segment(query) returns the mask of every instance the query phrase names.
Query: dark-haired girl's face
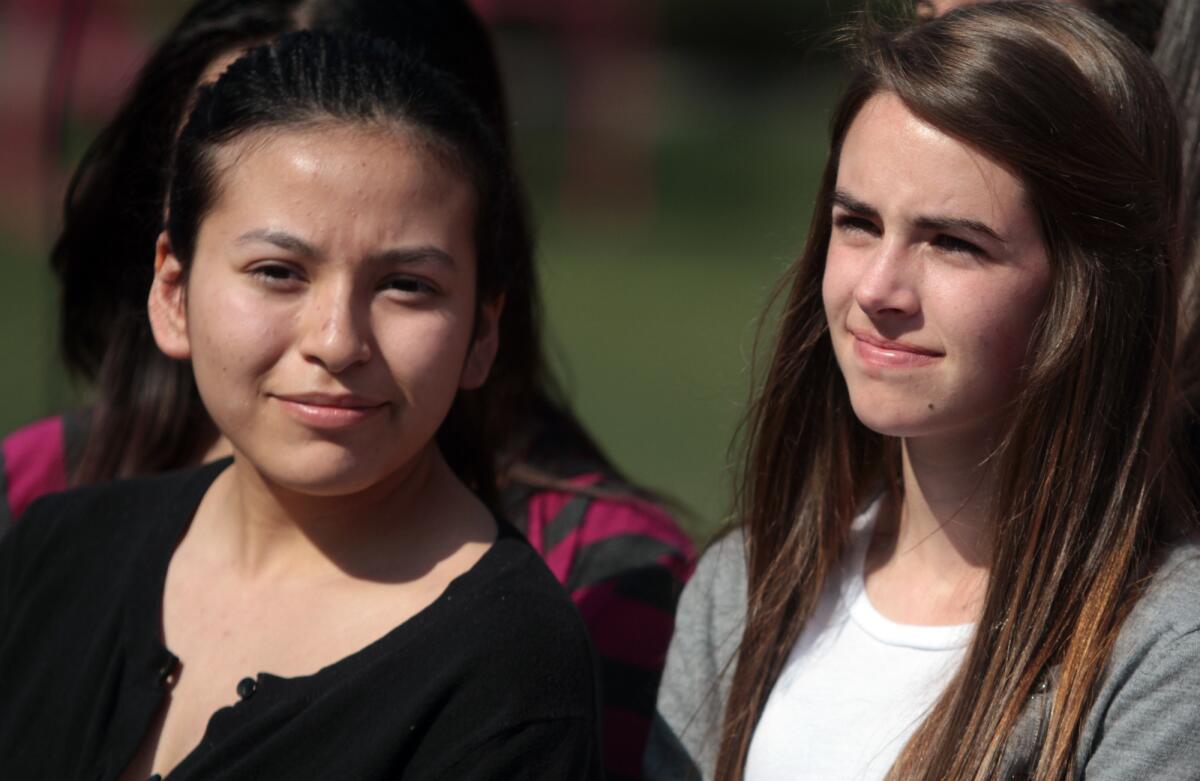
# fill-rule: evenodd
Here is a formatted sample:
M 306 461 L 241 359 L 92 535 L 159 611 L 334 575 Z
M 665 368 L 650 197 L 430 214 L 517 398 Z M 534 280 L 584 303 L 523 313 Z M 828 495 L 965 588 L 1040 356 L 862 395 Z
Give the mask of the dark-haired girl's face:
M 219 184 L 215 203 L 200 225 L 194 258 L 187 276 L 162 239 L 151 307 L 157 338 L 167 354 L 191 360 L 206 409 L 236 451 L 273 483 L 306 493 L 332 496 L 364 490 L 399 474 L 428 450 L 459 389 L 483 383 L 495 352 L 499 302 L 476 307 L 475 193 L 468 180 L 404 132 L 346 126 L 251 134 L 218 150 Z
M 823 282 L 823 297 L 832 343 L 856 415 L 870 429 L 892 436 L 912 437 L 988 433 L 1016 391 L 1032 334 L 1050 285 L 1050 268 L 1037 217 L 1017 177 L 972 148 L 918 119 L 896 96 L 885 93 L 867 100 L 844 137 L 831 213 L 832 227 Z

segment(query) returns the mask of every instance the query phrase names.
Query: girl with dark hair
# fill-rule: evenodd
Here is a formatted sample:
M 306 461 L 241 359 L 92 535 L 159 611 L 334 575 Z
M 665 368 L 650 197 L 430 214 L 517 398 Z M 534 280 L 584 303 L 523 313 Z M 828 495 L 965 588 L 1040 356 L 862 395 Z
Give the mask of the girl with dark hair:
M 868 33 L 856 72 L 833 117 L 831 146 L 807 246 L 787 276 L 779 334 L 750 418 L 738 499 L 739 526 L 708 551 L 682 598 L 646 762 L 650 778 L 783 779 L 1193 779 L 1200 759 L 1200 556 L 1194 517 L 1169 448 L 1169 407 L 1180 263 L 1180 147 L 1171 97 L 1149 58 L 1088 11 L 1061 2 L 975 5 L 895 34 Z
M 185 472 L 81 488 L 39 500 L 0 545 L 0 770 L 4 778 L 410 778 L 485 779 L 600 778 L 598 714 L 589 644 L 578 615 L 544 564 L 516 530 L 494 518 L 468 485 L 490 486 L 492 457 L 471 418 L 493 392 L 487 382 L 514 273 L 510 215 L 519 206 L 505 152 L 471 104 L 441 75 L 377 40 L 296 32 L 250 52 L 201 93 L 174 152 L 165 231 L 159 236 L 148 308 L 154 340 L 167 356 L 190 363 L 201 400 L 234 457 Z
M 62 350 L 66 365 L 92 388 L 89 410 L 39 421 L 9 436 L 0 449 L 0 535 L 38 495 L 76 485 L 188 467 L 223 456 L 229 450 L 200 401 L 188 364 L 164 357 L 153 343 L 144 307 L 152 276 L 155 238 L 162 227 L 167 162 L 197 84 L 212 80 L 247 47 L 294 29 L 359 30 L 390 40 L 451 77 L 480 111 L 509 156 L 509 123 L 492 43 L 482 23 L 462 0 L 200 0 L 148 59 L 125 104 L 89 149 L 72 180 L 65 205 L 63 229 L 51 257 L 62 291 L 60 306 Z M 607 770 L 612 778 L 636 778 L 671 628 L 675 601 L 694 559 L 690 543 L 667 512 L 621 475 L 578 422 L 547 370 L 541 339 L 541 310 L 529 217 L 524 203 L 512 203 L 509 213 L 510 284 L 486 409 L 472 409 L 472 424 L 495 444 L 493 464 L 474 464 L 472 486 L 527 536 L 574 598 L 588 625 L 602 661 Z M 632 632 L 627 623 L 635 614 L 639 625 Z

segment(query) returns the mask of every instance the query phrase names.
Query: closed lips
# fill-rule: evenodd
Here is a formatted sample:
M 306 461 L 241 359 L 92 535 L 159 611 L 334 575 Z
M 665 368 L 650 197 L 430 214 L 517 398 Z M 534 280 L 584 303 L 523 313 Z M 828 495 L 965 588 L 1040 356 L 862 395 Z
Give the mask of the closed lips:
M 352 410 L 364 410 L 382 406 L 387 402 L 354 395 L 304 394 L 274 394 L 280 400 L 308 406 L 334 408 Z
M 851 332 L 855 339 L 879 350 L 910 353 L 916 355 L 932 357 L 941 357 L 944 353 L 903 342 L 884 339 L 867 333 L 853 331 Z

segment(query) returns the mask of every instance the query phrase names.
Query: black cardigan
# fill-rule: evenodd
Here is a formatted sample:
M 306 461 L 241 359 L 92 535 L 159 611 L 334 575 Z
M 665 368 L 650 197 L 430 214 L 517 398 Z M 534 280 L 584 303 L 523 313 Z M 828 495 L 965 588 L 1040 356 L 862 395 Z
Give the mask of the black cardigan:
M 576 610 L 537 555 L 512 528 L 503 523 L 497 541 L 472 569 L 456 579 L 433 604 L 367 647 L 306 677 L 283 678 L 252 669 L 239 687 L 240 701 L 213 714 L 201 743 L 168 777 L 169 781 L 239 779 L 598 779 L 600 757 L 593 662 L 585 631 Z M 177 663 L 161 639 L 161 600 L 167 565 L 202 496 L 225 463 L 183 473 L 83 488 L 39 500 L 0 544 L 0 778 L 10 781 L 29 779 L 115 779 L 132 758 L 165 696 L 165 681 Z

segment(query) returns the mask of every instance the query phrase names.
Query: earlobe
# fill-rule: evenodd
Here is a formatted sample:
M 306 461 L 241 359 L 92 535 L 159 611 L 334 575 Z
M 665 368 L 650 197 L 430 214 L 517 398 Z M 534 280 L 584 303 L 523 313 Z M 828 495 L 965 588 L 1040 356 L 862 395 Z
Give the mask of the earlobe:
M 147 304 L 151 328 L 158 347 L 169 357 L 182 360 L 190 359 L 190 344 L 187 327 L 186 314 L 185 275 L 183 265 L 173 252 L 167 234 L 163 231 L 156 242 L 155 273 Z
M 504 295 L 500 295 L 494 299 L 480 304 L 477 319 L 474 339 L 465 363 L 459 387 L 466 390 L 477 389 L 485 383 L 489 374 L 499 348 L 499 324 L 505 301 Z

